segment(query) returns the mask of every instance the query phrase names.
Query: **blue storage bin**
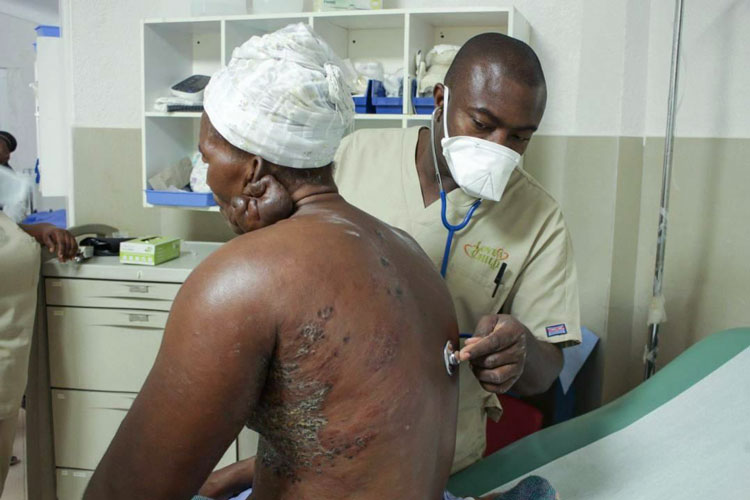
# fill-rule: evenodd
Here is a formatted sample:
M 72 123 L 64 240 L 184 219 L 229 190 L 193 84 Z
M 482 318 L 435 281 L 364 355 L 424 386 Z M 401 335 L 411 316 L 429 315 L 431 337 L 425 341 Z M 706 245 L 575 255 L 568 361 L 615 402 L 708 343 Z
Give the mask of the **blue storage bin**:
M 156 205 L 179 206 L 209 207 L 217 205 L 215 201 L 212 193 L 181 192 L 150 190 L 145 190 L 147 201 L 151 204 Z
M 422 97 L 416 97 L 416 82 L 414 79 L 413 82 L 411 94 L 413 107 L 416 114 L 431 114 L 435 107 L 434 96 Z
M 39 212 L 28 215 L 21 223 L 28 225 L 42 223 L 48 223 L 62 229 L 67 228 L 67 224 L 66 209 L 59 209 L 59 210 L 44 212 Z
M 382 82 L 377 80 L 371 80 L 371 88 L 372 102 L 375 108 L 375 113 L 380 114 L 401 114 L 403 109 L 403 97 L 386 97 L 385 89 Z
M 60 37 L 60 27 L 51 25 L 38 25 L 35 29 L 38 37 Z
M 434 97 L 430 96 L 431 97 L 421 97 L 423 98 L 414 97 L 412 100 L 416 114 L 431 114 L 434 110 L 435 106 Z
M 376 112 L 375 107 L 372 102 L 371 88 L 373 84 L 373 80 L 368 80 L 367 88 L 365 94 L 362 96 L 353 96 L 353 100 L 355 105 L 355 112 L 362 114 L 372 114 Z

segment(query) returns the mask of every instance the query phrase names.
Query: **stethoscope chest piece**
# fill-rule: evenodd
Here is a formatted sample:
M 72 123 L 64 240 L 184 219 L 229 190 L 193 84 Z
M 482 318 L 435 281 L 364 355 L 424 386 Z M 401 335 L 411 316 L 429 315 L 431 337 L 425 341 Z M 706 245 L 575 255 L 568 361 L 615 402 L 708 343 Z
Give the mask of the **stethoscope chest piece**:
M 453 347 L 451 341 L 447 341 L 443 353 L 446 370 L 448 374 L 452 376 L 455 372 L 457 368 L 460 363 L 460 361 L 457 357 Z

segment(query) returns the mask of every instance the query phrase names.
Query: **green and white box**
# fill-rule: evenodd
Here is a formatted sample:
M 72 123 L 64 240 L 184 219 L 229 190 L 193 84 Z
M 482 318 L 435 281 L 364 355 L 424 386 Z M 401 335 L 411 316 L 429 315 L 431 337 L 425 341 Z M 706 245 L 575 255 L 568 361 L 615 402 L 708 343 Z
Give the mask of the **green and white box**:
M 119 259 L 120 263 L 129 264 L 147 265 L 152 266 L 180 257 L 181 239 L 177 238 L 170 238 L 158 236 L 150 236 L 152 237 L 138 238 L 120 243 Z

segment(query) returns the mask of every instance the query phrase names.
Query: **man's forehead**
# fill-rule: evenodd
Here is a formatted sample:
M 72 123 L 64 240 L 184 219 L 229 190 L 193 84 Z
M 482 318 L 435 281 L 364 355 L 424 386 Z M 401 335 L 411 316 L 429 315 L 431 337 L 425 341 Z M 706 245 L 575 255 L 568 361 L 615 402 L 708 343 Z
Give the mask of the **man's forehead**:
M 504 121 L 508 120 L 512 122 L 519 120 L 525 125 L 530 121 L 540 121 L 544 110 L 546 94 L 543 86 L 532 87 L 520 82 L 505 72 L 499 64 L 481 64 L 472 66 L 465 78 L 460 79 L 457 85 L 450 89 L 450 98 L 466 109 L 476 110 L 486 114 L 490 114 Z

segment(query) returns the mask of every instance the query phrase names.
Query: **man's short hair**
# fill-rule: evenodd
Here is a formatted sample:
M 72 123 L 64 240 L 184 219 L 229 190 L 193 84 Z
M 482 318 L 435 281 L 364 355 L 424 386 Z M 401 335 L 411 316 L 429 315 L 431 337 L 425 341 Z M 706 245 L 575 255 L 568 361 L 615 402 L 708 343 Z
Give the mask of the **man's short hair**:
M 499 64 L 504 76 L 530 87 L 546 85 L 543 71 L 539 60 L 533 49 L 527 44 L 522 41 L 500 33 L 493 32 L 476 35 L 466 42 L 457 53 L 445 77 L 445 84 L 451 89 L 467 76 L 472 66 L 481 60 Z

